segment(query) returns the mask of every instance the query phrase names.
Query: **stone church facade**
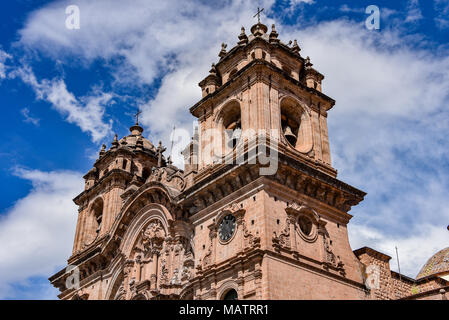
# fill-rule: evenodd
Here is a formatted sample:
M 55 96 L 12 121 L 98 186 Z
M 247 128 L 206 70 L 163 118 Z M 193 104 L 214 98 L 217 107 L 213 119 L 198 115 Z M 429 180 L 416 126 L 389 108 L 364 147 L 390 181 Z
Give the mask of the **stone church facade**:
M 314 68 L 309 58 L 302 58 L 298 42 L 286 44 L 280 41 L 274 24 L 271 29 L 259 22 L 252 27 L 249 36 L 242 27 L 237 45 L 228 51 L 223 43 L 218 60 L 200 85 L 203 98 L 189 110 L 198 119 L 199 127 L 184 153 L 185 170 L 178 169 L 162 153 L 166 150 L 160 143 L 156 146 L 143 136 L 143 128 L 137 123 L 129 129 L 131 134 L 120 139 L 116 136 L 109 150 L 104 145 L 93 168 L 85 175 L 85 190 L 73 200 L 79 207 L 73 251 L 68 261 L 68 266 L 50 278 L 51 283 L 61 291 L 58 298 L 65 299 L 357 299 L 444 298 L 449 279 L 440 276 L 449 273 L 444 261 L 448 253 L 442 254 L 440 272 L 427 274 L 416 281 L 389 270 L 388 256 L 369 248 L 352 251 L 349 243 L 347 226 L 352 216 L 347 212 L 365 198 L 365 193 L 337 179 L 337 171 L 332 167 L 326 117 L 336 102 L 323 93 L 321 86 L 324 76 Z

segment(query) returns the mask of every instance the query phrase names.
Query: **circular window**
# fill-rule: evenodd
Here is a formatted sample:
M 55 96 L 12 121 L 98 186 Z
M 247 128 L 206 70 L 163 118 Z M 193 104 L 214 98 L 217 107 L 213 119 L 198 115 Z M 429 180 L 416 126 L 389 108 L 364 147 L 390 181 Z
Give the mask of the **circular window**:
M 231 214 L 227 214 L 222 220 L 219 226 L 219 236 L 221 241 L 226 242 L 230 240 L 233 235 L 235 231 L 236 221 L 235 217 Z
M 298 222 L 300 229 L 305 236 L 311 236 L 313 228 L 313 223 L 310 218 L 309 218 L 306 216 L 300 216 L 298 220 Z

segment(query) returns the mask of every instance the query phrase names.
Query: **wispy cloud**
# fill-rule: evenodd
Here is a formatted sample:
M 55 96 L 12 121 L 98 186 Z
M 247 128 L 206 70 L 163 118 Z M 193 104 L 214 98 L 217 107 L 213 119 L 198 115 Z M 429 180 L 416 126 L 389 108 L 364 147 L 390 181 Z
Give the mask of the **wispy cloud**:
M 336 99 L 337 105 L 328 113 L 329 131 L 334 165 L 339 171 L 339 178 L 369 192 L 366 200 L 352 211 L 351 240 L 355 247 L 367 245 L 390 253 L 396 243 L 404 257 L 401 261 L 407 274 L 414 277 L 425 260 L 443 243 L 445 228 L 449 217 L 447 196 L 449 173 L 445 171 L 448 156 L 447 133 L 449 115 L 445 105 L 449 88 L 449 55 L 436 55 L 414 38 L 402 33 L 404 29 L 369 32 L 360 24 L 338 20 L 315 25 L 303 31 L 277 23 L 281 38 L 287 40 L 297 38 L 305 55 L 309 55 L 316 68 L 326 76 L 323 86 L 325 93 Z M 140 84 L 153 84 L 155 79 L 160 79 L 160 87 L 155 95 L 142 105 L 144 112 L 142 121 L 154 136 L 167 139 L 173 124 L 190 129 L 192 120 L 187 109 L 201 97 L 197 84 L 207 73 L 211 62 L 216 61 L 220 43 L 235 44 L 241 25 L 246 25 L 254 12 L 253 3 L 237 1 L 206 5 L 202 2 L 180 2 L 174 0 L 163 2 L 136 1 L 132 7 L 121 1 L 102 1 L 79 1 L 83 23 L 80 30 L 74 33 L 64 28 L 60 16 L 63 3 L 45 7 L 32 14 L 21 33 L 23 45 L 40 51 L 59 59 L 76 57 L 88 61 L 99 59 L 111 60 L 119 56 L 123 62 L 113 70 L 119 79 L 124 75 Z M 41 81 L 24 76 L 38 94 L 66 113 L 65 105 L 82 114 L 87 106 L 69 93 L 63 80 Z M 93 108 L 96 116 L 85 122 L 84 130 L 90 133 L 111 129 L 102 120 L 104 109 Z M 406 21 L 416 24 L 423 17 L 417 0 L 408 1 Z M 268 11 L 273 6 L 273 1 L 262 1 L 261 5 Z M 103 97 L 96 104 L 104 105 L 109 99 Z M 425 243 L 420 250 L 413 250 L 420 243 Z M 103 130 L 92 130 L 97 124 Z M 265 19 L 265 24 L 271 24 L 273 20 Z
M 24 119 L 23 121 L 27 123 L 31 123 L 36 126 L 39 126 L 40 120 L 41 119 L 33 117 L 30 115 L 30 111 L 28 108 L 25 108 L 21 109 L 21 114 L 23 115 Z
M 68 91 L 66 84 L 64 80 L 55 78 L 51 80 L 46 79 L 39 81 L 36 77 L 31 68 L 25 66 L 14 71 L 14 75 L 19 77 L 26 83 L 31 86 L 39 100 L 43 100 L 49 102 L 69 123 L 73 123 L 80 127 L 83 132 L 88 132 L 91 136 L 93 141 L 97 142 L 106 136 L 111 133 L 112 120 L 107 123 L 103 121 L 106 106 L 113 98 L 112 94 L 99 91 L 93 92 L 92 95 L 82 97 L 78 99 L 72 93 Z
M 298 32 L 292 30 L 288 37 L 301 39 L 304 54 L 310 55 L 316 68 L 326 76 L 323 84 L 324 92 L 336 99 L 337 103 L 328 116 L 330 139 L 334 165 L 339 171 L 339 178 L 369 192 L 365 201 L 350 212 L 355 216 L 350 224 L 352 241 L 357 242 L 356 248 L 363 244 L 356 238 L 363 238 L 364 244 L 379 250 L 394 249 L 394 243 L 400 245 L 404 256 L 401 262 L 408 266 L 402 270 L 414 277 L 422 265 L 434 252 L 436 247 L 441 247 L 448 238 L 446 227 L 449 216 L 448 203 L 446 194 L 449 187 L 449 173 L 445 169 L 449 155 L 446 136 L 449 122 L 449 113 L 446 107 L 449 89 L 449 55 L 434 55 L 431 49 L 418 48 L 413 40 L 405 40 L 400 33 L 388 30 L 375 33 L 346 21 L 333 21 Z M 425 238 L 429 239 L 420 250 L 414 250 L 413 245 Z M 372 238 L 363 236 L 364 230 L 375 232 L 378 237 Z
M 0 299 L 17 298 L 19 287 L 30 287 L 31 277 L 43 276 L 47 277 L 63 265 L 71 251 L 77 216 L 77 209 L 71 199 L 83 188 L 82 174 L 77 172 L 59 171 L 45 172 L 20 168 L 16 168 L 13 174 L 32 183 L 32 189 L 24 198 L 20 199 L 9 209 L 0 216 Z M 48 298 L 48 289 L 38 288 L 32 288 L 45 296 L 34 295 L 34 298 Z
M 12 58 L 12 56 L 6 52 L 0 49 L 0 80 L 6 78 L 6 64 L 5 64 L 7 60 Z
M 442 29 L 446 29 L 449 28 L 449 0 L 434 0 L 434 8 L 436 13 L 436 17 L 434 19 L 436 24 L 438 28 Z
M 407 15 L 405 20 L 406 22 L 415 23 L 419 21 L 423 18 L 422 12 L 420 7 L 419 0 L 409 0 L 407 7 Z

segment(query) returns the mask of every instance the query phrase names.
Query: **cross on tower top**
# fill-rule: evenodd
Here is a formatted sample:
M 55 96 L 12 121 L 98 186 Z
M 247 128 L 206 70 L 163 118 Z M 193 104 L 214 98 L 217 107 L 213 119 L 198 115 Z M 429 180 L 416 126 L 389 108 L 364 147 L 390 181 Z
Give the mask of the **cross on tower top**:
M 139 121 L 139 115 L 143 113 L 142 112 L 139 108 L 134 116 L 136 119 L 136 125 L 137 125 L 139 124 L 138 119 Z
M 258 23 L 260 23 L 260 16 L 261 12 L 265 9 L 264 8 L 260 9 L 258 6 L 257 10 L 258 9 L 257 13 L 252 17 L 256 17 L 257 15 L 258 19 Z

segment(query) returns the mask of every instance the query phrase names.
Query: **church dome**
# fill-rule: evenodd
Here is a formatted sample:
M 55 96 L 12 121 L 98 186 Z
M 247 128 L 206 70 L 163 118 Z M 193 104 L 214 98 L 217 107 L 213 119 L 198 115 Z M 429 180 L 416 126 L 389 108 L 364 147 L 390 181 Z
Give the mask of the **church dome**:
M 135 125 L 130 128 L 130 130 L 131 134 L 119 140 L 119 145 L 122 147 L 130 147 L 132 148 L 137 146 L 139 141 L 144 149 L 149 150 L 156 152 L 156 147 L 152 144 L 150 140 L 147 139 L 142 136 L 143 128 L 136 123 Z
M 426 263 L 422 268 L 420 272 L 418 273 L 417 278 L 418 279 L 426 277 L 433 275 L 438 275 L 446 273 L 449 273 L 449 246 L 433 255 Z

